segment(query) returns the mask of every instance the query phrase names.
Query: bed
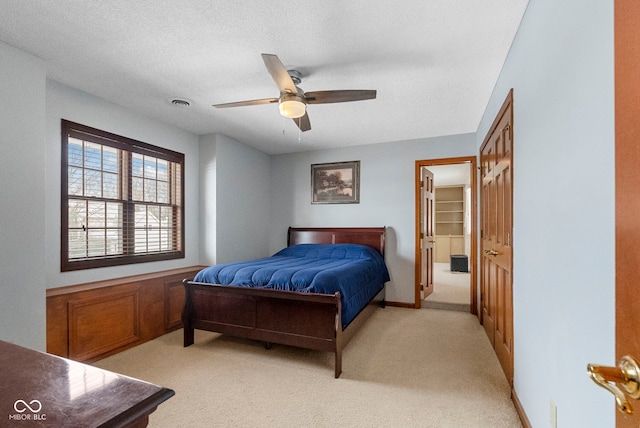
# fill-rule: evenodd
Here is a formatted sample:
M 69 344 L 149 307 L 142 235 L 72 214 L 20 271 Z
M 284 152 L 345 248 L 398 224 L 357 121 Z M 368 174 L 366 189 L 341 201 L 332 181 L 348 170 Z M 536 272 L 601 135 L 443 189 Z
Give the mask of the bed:
M 194 344 L 194 330 L 198 329 L 262 341 L 268 348 L 275 343 L 334 353 L 334 374 L 337 379 L 342 371 L 342 351 L 351 338 L 377 308 L 384 306 L 385 292 L 384 285 L 389 279 L 387 268 L 384 264 L 385 227 L 377 228 L 289 228 L 286 248 L 269 258 L 245 262 L 212 266 L 198 273 L 193 281 L 185 280 L 185 303 L 182 316 L 185 347 Z M 323 267 L 326 258 L 329 268 Z

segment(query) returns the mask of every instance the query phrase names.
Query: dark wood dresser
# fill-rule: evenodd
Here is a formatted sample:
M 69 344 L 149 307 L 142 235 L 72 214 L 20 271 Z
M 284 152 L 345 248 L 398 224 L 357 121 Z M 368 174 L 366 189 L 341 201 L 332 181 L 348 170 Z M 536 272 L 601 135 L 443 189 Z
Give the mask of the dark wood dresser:
M 149 415 L 163 402 L 175 394 L 172 390 L 60 357 L 35 351 L 5 342 L 0 341 L 0 422 L 0 426 L 61 427 L 147 427 Z

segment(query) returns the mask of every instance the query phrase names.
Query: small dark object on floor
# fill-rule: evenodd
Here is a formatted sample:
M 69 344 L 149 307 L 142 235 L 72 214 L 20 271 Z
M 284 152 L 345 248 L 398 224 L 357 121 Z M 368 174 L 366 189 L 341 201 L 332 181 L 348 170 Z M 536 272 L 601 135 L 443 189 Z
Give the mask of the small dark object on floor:
M 451 272 L 468 272 L 468 257 L 465 255 L 450 255 L 450 268 Z

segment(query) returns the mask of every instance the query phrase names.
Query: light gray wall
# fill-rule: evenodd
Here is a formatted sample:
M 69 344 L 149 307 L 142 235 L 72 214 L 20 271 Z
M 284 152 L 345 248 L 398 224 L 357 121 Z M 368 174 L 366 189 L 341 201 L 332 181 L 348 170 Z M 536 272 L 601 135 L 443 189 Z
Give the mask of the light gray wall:
M 270 181 L 270 156 L 220 134 L 202 136 L 200 140 L 201 224 L 201 263 L 208 265 L 264 257 L 269 255 L 268 239 L 270 227 L 269 218 L 271 192 Z
M 216 148 L 216 134 L 200 136 L 199 180 L 200 182 L 199 207 L 200 211 L 199 216 L 199 225 L 200 229 L 199 234 L 200 261 L 202 265 L 209 265 L 216 264 L 217 256 L 216 234 L 217 220 L 217 195 L 216 191 L 217 181 Z
M 45 87 L 46 69 L 43 61 L 0 42 L 0 99 L 3 105 L 0 117 L 0 193 L 2 200 L 0 207 L 0 271 L 2 275 L 0 282 L 0 339 L 43 351 L 46 343 L 45 317 L 45 243 L 43 239 L 45 232 L 45 190 L 43 185 L 45 178 Z
M 414 280 L 415 237 L 415 160 L 470 156 L 475 155 L 475 134 L 461 135 L 361 146 L 284 155 L 272 156 L 271 173 L 271 186 L 270 247 L 272 253 L 286 245 L 286 234 L 288 226 L 301 227 L 368 227 L 387 226 L 386 259 L 392 280 L 387 285 L 387 300 L 414 304 L 415 297 Z M 360 204 L 337 204 L 311 205 L 311 164 L 361 160 Z
M 515 388 L 533 427 L 549 426 L 550 399 L 557 403 L 558 427 L 613 427 L 615 411 L 611 394 L 596 386 L 585 374 L 589 362 L 615 365 L 614 352 L 615 313 L 614 298 L 614 125 L 613 90 L 613 1 L 554 0 L 531 0 L 478 132 L 478 146 L 482 141 L 509 89 L 514 88 L 514 279 Z
M 199 145 L 197 136 L 167 124 L 149 118 L 137 113 L 49 79 L 47 83 L 46 116 L 46 178 L 42 185 L 46 191 L 46 242 L 47 260 L 46 267 L 48 288 L 164 270 L 195 265 L 199 265 L 199 240 L 198 227 L 199 205 L 198 199 L 199 189 Z M 61 137 L 60 122 L 62 118 L 116 134 L 183 153 L 185 158 L 185 259 L 172 260 L 60 273 L 60 217 Z

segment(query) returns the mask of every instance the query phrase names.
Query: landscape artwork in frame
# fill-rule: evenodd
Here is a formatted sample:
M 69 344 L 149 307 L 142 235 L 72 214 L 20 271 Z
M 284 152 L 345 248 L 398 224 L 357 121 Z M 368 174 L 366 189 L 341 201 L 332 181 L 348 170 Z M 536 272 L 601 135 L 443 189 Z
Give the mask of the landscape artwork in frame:
M 311 174 L 312 204 L 336 204 L 359 203 L 359 183 L 360 161 L 345 162 L 318 164 L 311 164 Z

